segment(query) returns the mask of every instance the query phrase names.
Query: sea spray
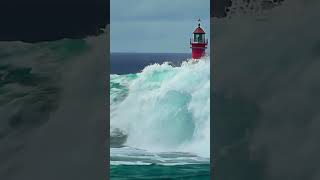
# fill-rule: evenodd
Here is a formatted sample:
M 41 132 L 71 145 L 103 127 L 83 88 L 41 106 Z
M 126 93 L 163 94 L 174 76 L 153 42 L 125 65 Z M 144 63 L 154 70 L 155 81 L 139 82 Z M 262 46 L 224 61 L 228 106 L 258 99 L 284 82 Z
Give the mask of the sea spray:
M 111 122 L 111 131 L 116 128 L 125 132 L 128 136 L 125 145 L 150 151 L 157 151 L 166 152 L 173 151 L 190 152 L 205 157 L 209 157 L 210 147 L 210 61 L 209 57 L 205 57 L 197 62 L 191 60 L 185 61 L 178 67 L 172 66 L 168 63 L 150 65 L 144 68 L 141 72 L 136 74 L 116 75 L 111 75 L 110 80 L 111 90 L 110 88 Z

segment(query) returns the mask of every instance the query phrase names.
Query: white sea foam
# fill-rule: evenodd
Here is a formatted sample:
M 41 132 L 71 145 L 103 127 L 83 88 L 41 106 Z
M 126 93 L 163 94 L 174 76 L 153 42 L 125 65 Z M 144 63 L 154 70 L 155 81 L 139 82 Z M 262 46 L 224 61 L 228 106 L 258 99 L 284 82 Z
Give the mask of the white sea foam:
M 144 68 L 142 72 L 136 74 L 122 75 L 111 75 L 111 83 L 117 84 L 117 86 L 111 84 L 111 129 L 118 128 L 124 131 L 129 135 L 125 145 L 146 150 L 150 152 L 188 152 L 207 158 L 210 156 L 210 58 L 206 57 L 195 63 L 191 60 L 183 62 L 181 66 L 177 67 L 173 67 L 167 63 L 150 65 Z M 116 150 L 111 151 L 112 156 L 116 156 Z M 120 148 L 123 152 L 129 150 Z M 186 164 L 189 162 L 184 159 Z M 131 148 L 130 153 L 133 153 Z
M 191 164 L 208 164 L 210 161 L 210 159 L 197 156 L 193 154 L 184 152 L 150 152 L 145 150 L 127 147 L 123 147 L 125 148 L 111 148 L 111 155 L 110 164 L 113 165 L 149 165 L 154 164 L 168 166 L 182 165 Z

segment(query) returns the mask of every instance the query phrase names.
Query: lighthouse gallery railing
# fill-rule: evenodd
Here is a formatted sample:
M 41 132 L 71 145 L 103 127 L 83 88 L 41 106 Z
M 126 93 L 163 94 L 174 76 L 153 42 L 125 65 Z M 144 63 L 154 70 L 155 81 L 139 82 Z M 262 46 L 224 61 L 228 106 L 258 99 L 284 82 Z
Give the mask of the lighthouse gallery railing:
M 200 43 L 198 44 L 203 43 L 208 44 L 208 39 L 207 39 L 204 41 L 200 42 L 194 41 L 194 38 L 190 38 L 190 44 L 193 43 L 193 44 Z

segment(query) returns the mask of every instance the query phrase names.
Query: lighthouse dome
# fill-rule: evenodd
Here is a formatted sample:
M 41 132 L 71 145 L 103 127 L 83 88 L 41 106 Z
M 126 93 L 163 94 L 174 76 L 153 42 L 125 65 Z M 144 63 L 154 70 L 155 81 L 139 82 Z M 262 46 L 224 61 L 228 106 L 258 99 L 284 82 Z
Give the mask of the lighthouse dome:
M 205 34 L 204 30 L 200 27 L 197 27 L 193 33 L 194 34 Z

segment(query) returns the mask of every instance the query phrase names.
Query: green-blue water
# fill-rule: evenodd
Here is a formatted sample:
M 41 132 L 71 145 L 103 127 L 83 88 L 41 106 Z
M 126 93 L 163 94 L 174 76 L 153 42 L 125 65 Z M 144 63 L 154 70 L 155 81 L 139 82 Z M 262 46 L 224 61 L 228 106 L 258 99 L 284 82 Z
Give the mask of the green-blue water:
M 210 180 L 210 164 L 191 164 L 185 165 L 167 166 L 152 164 L 154 165 L 125 165 L 111 166 L 110 172 L 111 176 L 110 176 L 112 180 L 137 179 L 176 179 L 197 180 Z

